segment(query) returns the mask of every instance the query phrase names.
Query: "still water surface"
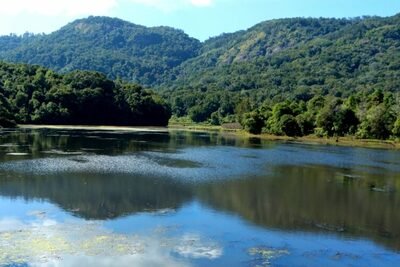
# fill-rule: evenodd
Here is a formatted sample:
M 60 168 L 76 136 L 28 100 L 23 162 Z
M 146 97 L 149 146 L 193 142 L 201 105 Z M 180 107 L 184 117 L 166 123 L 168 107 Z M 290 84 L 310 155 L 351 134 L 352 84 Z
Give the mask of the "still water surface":
M 1 130 L 0 135 L 0 266 L 267 266 L 400 266 L 400 151 L 313 145 L 244 139 L 213 133 L 201 133 L 178 131 L 145 132 L 43 129 L 39 130 Z

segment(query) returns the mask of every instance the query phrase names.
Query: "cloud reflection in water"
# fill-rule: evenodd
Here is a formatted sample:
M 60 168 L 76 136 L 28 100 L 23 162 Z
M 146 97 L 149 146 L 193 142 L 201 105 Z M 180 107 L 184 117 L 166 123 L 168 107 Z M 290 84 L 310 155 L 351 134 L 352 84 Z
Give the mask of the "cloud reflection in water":
M 83 222 L 79 221 L 61 222 L 37 216 L 36 220 L 24 222 L 17 219 L 9 218 L 0 220 L 0 266 L 7 265 L 29 263 L 30 266 L 111 266 L 190 266 L 189 260 L 202 258 L 207 259 L 216 259 L 222 255 L 222 248 L 215 242 L 205 239 L 197 234 L 185 233 L 181 236 L 175 237 L 168 237 L 167 231 L 157 231 L 155 235 L 148 236 L 126 235 L 114 233 L 103 227 L 100 222 Z

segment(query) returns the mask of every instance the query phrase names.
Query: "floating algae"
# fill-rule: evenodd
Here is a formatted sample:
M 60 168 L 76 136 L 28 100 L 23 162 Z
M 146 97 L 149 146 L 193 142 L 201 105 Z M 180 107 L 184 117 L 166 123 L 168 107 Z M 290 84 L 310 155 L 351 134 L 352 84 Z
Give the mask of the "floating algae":
M 249 255 L 253 256 L 256 263 L 256 266 L 271 266 L 271 261 L 282 256 L 290 254 L 289 253 L 289 251 L 284 249 L 278 249 L 262 247 L 253 247 L 255 248 L 250 248 L 248 251 Z
M 80 261 L 92 262 L 88 265 L 107 266 L 109 260 L 125 260 L 118 266 L 129 266 L 133 263 L 140 265 L 186 266 L 184 259 L 192 258 L 203 258 L 214 259 L 222 255 L 222 249 L 211 241 L 204 242 L 199 236 L 186 235 L 182 237 L 168 238 L 167 235 L 143 236 L 118 234 L 108 230 L 99 223 L 66 222 L 62 223 L 45 218 L 42 213 L 31 212 L 37 219 L 29 223 L 19 223 L 17 229 L 11 225 L 7 230 L 4 226 L 0 231 L 0 266 L 28 264 L 34 266 L 58 263 L 67 266 L 72 266 Z M 179 260 L 171 256 L 171 252 L 177 253 L 183 260 Z
M 0 266 L 20 262 L 45 262 L 51 259 L 61 259 L 69 255 L 83 254 L 90 256 L 102 255 L 111 256 L 118 256 L 138 253 L 142 252 L 144 248 L 142 242 L 133 237 L 129 237 L 108 232 L 95 224 L 58 224 L 57 222 L 49 220 L 43 220 L 40 224 L 34 223 L 28 227 L 28 225 L 18 230 L 0 232 Z
M 179 245 L 175 246 L 174 251 L 183 256 L 190 258 L 203 258 L 214 259 L 219 258 L 222 254 L 222 248 L 213 242 L 204 243 L 199 236 L 195 235 L 185 235 L 180 239 Z

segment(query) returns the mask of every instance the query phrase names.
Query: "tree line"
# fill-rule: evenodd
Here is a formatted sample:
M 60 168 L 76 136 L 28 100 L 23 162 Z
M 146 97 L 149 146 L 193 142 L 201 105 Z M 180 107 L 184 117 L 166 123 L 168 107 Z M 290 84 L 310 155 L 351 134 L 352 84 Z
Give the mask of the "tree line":
M 307 98 L 303 95 L 293 95 L 284 100 L 282 97 L 268 98 L 260 102 L 256 95 L 245 92 L 238 93 L 218 91 L 194 91 L 190 93 L 183 91 L 163 93 L 171 104 L 171 108 L 175 119 L 183 117 L 190 122 L 218 125 L 229 123 L 240 123 L 244 129 L 251 133 L 256 134 L 266 133 L 275 135 L 298 136 L 304 136 L 312 134 L 319 136 L 343 136 L 350 135 L 367 139 L 386 139 L 400 137 L 400 92 L 385 92 L 378 89 L 353 93 L 346 97 L 341 97 L 333 95 L 307 94 Z
M 73 124 L 96 125 L 145 125 L 166 126 L 171 115 L 169 106 L 159 95 L 136 84 L 127 83 L 119 80 L 113 81 L 107 79 L 105 75 L 97 72 L 81 71 L 75 71 L 62 75 L 48 69 L 38 66 L 16 64 L 0 63 L 0 124 L 6 127 L 11 126 L 14 122 L 22 124 L 30 123 L 35 124 Z
M 276 135 L 299 136 L 314 134 L 318 136 L 341 136 L 352 135 L 359 138 L 372 139 L 386 139 L 400 137 L 400 94 L 384 93 L 380 90 L 377 90 L 371 94 L 355 94 L 345 98 L 340 98 L 332 96 L 316 96 L 308 101 L 286 101 L 277 103 L 273 105 L 267 100 L 263 105 L 243 114 L 239 118 L 241 123 L 245 129 L 254 134 L 267 133 Z

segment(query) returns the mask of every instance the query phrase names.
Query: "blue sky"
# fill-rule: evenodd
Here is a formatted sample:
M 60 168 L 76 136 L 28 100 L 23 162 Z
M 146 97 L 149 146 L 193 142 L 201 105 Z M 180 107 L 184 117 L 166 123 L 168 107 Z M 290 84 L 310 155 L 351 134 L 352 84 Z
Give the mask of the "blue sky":
M 294 17 L 352 17 L 364 15 L 371 15 L 388 16 L 400 13 L 400 0 L 0 0 L 0 34 L 32 32 L 37 33 L 54 31 L 71 21 L 91 15 L 102 15 L 116 17 L 138 24 L 149 26 L 155 26 L 164 25 L 182 29 L 191 36 L 204 40 L 210 37 L 218 35 L 224 32 L 232 32 L 237 30 L 246 29 L 261 21 L 275 18 Z

